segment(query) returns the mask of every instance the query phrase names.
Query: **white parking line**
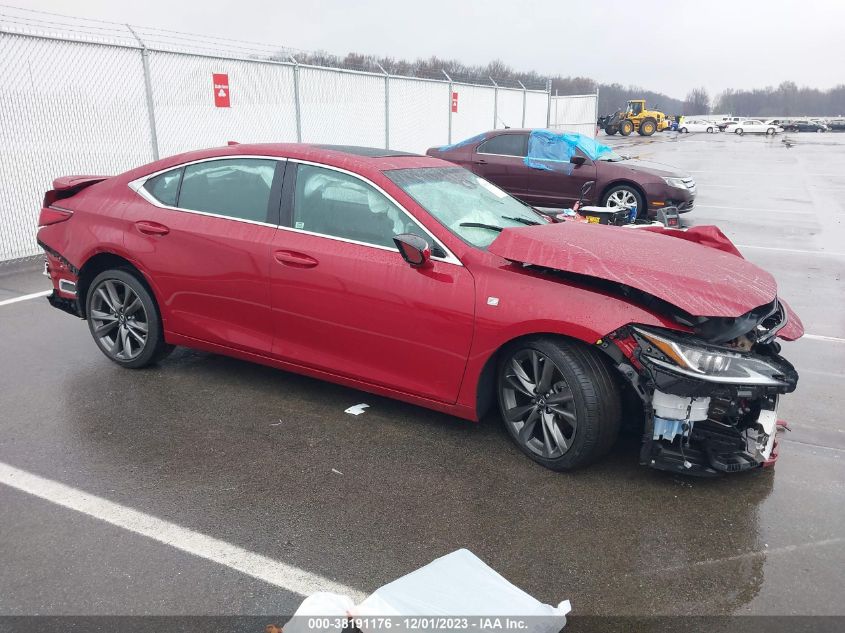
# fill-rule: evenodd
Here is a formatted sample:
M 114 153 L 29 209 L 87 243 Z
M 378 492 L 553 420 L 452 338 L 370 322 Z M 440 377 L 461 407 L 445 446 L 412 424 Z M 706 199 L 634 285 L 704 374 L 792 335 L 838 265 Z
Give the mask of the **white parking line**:
M 840 338 L 821 335 L 804 334 L 803 338 L 807 338 L 813 340 L 817 340 L 829 342 L 841 343 L 845 343 L 845 338 Z
M 695 210 L 710 209 L 736 211 L 745 211 L 771 213 L 782 213 L 796 215 L 807 215 L 814 214 L 814 210 L 786 209 L 760 208 L 741 206 L 722 206 L 696 203 Z
M 772 555 L 780 555 L 803 551 L 807 549 L 821 548 L 833 546 L 838 546 L 845 541 L 845 537 L 835 537 L 827 539 L 811 542 L 802 543 L 751 551 L 724 557 L 689 562 L 679 565 L 650 570 L 641 573 L 644 575 L 659 574 L 670 572 L 677 572 L 700 567 L 719 564 Z
M 734 244 L 739 248 L 743 248 L 792 253 L 818 255 L 823 255 L 845 257 L 845 253 L 841 252 L 829 251 L 813 250 L 793 249 L 777 247 L 770 247 L 754 245 Z
M 50 480 L 17 468 L 0 461 L 0 483 L 50 502 L 79 512 L 199 557 L 227 567 L 290 592 L 305 596 L 317 591 L 327 591 L 348 595 L 358 603 L 366 597 L 361 591 L 293 566 L 244 549 L 226 542 L 107 500 L 55 481 Z
M 46 291 L 24 295 L 0 301 L 0 307 L 11 304 L 23 301 L 46 296 L 51 294 L 52 290 L 48 290 L 50 291 Z

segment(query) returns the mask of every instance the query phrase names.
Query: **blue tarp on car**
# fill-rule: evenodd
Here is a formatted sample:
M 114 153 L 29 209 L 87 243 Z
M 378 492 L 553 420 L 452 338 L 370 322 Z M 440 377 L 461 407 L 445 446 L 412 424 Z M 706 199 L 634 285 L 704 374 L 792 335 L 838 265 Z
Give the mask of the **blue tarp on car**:
M 577 150 L 581 150 L 586 156 L 593 160 L 612 151 L 610 147 L 602 144 L 587 136 L 571 132 L 563 132 L 559 133 L 543 129 L 532 131 L 529 136 L 527 154 L 523 162 L 530 168 L 571 173 L 573 166 L 570 160 Z

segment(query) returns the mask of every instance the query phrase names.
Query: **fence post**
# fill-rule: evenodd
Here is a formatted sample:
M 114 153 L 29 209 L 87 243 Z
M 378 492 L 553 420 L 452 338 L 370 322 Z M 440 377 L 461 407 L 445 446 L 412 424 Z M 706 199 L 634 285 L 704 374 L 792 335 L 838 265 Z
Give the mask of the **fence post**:
M 488 78 L 494 86 L 494 122 L 493 129 L 497 129 L 498 115 L 497 116 L 498 104 L 498 85 L 490 75 Z
M 293 80 L 295 107 L 296 135 L 298 144 L 302 142 L 301 121 L 300 91 L 299 90 L 299 63 L 293 56 L 289 56 L 289 59 L 294 63 Z
M 546 92 L 547 90 L 547 118 L 546 127 L 549 128 L 551 127 L 551 89 L 552 81 L 550 77 L 547 81 Z
M 389 126 L 390 122 L 389 113 L 389 75 L 379 62 L 375 62 L 377 67 L 380 69 L 385 76 L 385 102 L 384 106 L 385 110 L 385 149 L 390 149 L 389 134 Z
M 521 124 L 521 128 L 525 128 L 526 113 L 527 97 L 527 90 L 525 85 L 521 81 L 517 80 L 523 91 L 522 116 Z
M 441 71 L 446 78 L 448 82 L 448 130 L 448 144 L 452 144 L 452 100 L 453 86 L 452 79 L 445 70 L 441 69 Z
M 149 63 L 149 52 L 143 40 L 139 37 L 131 26 L 127 22 L 126 27 L 137 41 L 141 47 L 142 63 L 145 87 L 145 93 L 151 137 L 152 152 L 154 160 L 158 160 L 160 156 L 157 135 L 157 131 L 154 108 L 154 104 Z
M 597 85 L 596 89 L 595 108 L 595 126 L 596 132 L 594 138 L 598 136 L 598 128 L 599 108 L 599 88 Z

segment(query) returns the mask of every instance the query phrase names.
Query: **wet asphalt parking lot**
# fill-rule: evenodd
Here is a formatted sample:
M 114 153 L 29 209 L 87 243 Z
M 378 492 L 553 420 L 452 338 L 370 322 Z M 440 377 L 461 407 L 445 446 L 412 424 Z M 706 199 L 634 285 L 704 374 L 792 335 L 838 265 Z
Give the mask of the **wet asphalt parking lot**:
M 628 154 L 675 165 L 693 174 L 700 188 L 695 211 L 682 217 L 687 224 L 718 224 L 749 259 L 775 274 L 782 295 L 802 317 L 808 336 L 783 348 L 802 376 L 796 392 L 781 399 L 781 414 L 794 428 L 783 439 L 777 468 L 713 480 L 690 479 L 637 466 L 638 437 L 623 437 L 610 456 L 594 466 L 568 475 L 545 470 L 520 454 L 495 418 L 475 424 L 380 397 L 224 357 L 180 349 L 155 369 L 131 372 L 113 365 L 96 349 L 85 323 L 51 308 L 43 297 L 0 306 L 0 478 L 7 484 L 31 473 L 42 478 L 23 486 L 0 485 L 0 614 L 153 615 L 290 614 L 303 597 L 296 592 L 325 580 L 363 594 L 457 548 L 466 547 L 514 583 L 548 604 L 571 599 L 574 615 L 845 614 L 845 228 L 845 134 L 795 134 L 791 149 L 777 138 L 664 134 L 648 139 L 599 136 Z M 0 301 L 47 289 L 47 280 L 33 269 L 13 273 L 0 267 Z M 160 539 L 91 515 L 124 512 L 116 504 L 151 520 Z M 371 405 L 360 417 L 343 413 L 358 402 Z M 66 507 L 94 499 L 88 514 Z

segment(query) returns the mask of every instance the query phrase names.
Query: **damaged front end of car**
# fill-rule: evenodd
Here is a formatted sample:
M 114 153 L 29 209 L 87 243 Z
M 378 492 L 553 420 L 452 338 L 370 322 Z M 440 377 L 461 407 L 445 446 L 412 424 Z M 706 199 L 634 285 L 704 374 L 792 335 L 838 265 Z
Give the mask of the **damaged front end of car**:
M 738 318 L 707 318 L 676 314 L 676 321 L 685 329 L 679 330 L 632 324 L 610 334 L 597 343 L 614 359 L 617 367 L 637 394 L 643 407 L 644 429 L 640 462 L 658 469 L 700 476 L 714 476 L 772 465 L 777 457 L 778 403 L 779 396 L 794 391 L 799 377 L 793 366 L 779 354 L 781 349 L 775 338 L 789 320 L 789 308 L 776 298 L 772 303 L 759 307 Z M 797 319 L 792 329 L 802 329 Z

